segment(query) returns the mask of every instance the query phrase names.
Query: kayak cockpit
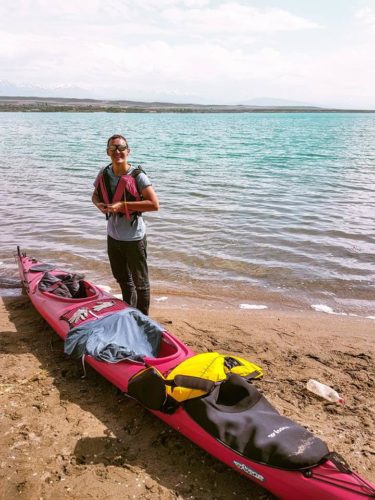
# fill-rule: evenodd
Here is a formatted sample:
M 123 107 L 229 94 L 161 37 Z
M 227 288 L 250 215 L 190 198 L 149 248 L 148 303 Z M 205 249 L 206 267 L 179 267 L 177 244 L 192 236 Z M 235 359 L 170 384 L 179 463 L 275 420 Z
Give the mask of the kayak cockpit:
M 65 297 L 57 294 L 52 291 L 48 291 L 40 290 L 43 294 L 54 299 L 55 300 L 59 300 L 69 302 L 81 302 L 90 301 L 95 299 L 99 297 L 101 290 L 96 288 L 92 286 L 92 284 L 86 281 L 81 281 L 80 283 L 81 291 L 79 296 L 73 297 Z
M 93 300 L 99 296 L 100 290 L 84 279 L 83 275 L 60 272 L 50 272 L 46 271 L 43 275 L 38 284 L 38 289 L 45 295 L 54 299 L 71 302 L 79 302 Z
M 166 332 L 163 332 L 163 334 L 160 343 L 158 352 L 156 358 L 163 358 L 163 359 L 174 355 L 178 353 L 179 349 L 175 342 L 171 342 L 170 338 L 166 335 Z

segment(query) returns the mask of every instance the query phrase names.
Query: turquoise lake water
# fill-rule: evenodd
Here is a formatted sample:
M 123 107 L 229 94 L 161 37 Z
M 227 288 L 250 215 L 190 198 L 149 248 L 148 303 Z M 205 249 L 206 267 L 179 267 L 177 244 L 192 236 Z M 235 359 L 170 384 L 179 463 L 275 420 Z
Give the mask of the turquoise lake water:
M 92 183 L 100 167 L 109 162 L 105 150 L 106 138 L 116 132 L 127 135 L 131 149 L 130 161 L 142 164 L 152 181 L 161 203 L 161 212 L 145 215 L 148 231 L 150 272 L 154 289 L 228 296 L 240 302 L 254 303 L 254 297 L 275 293 L 310 308 L 311 304 L 325 304 L 335 311 L 375 316 L 375 196 L 375 115 L 350 113 L 330 114 L 289 113 L 241 114 L 0 113 L 0 165 L 2 181 L 0 188 L 2 220 L 0 259 L 0 294 L 9 293 L 19 285 L 12 255 L 17 243 L 31 255 L 85 273 L 93 281 L 113 285 L 105 250 L 105 220 L 91 203 Z

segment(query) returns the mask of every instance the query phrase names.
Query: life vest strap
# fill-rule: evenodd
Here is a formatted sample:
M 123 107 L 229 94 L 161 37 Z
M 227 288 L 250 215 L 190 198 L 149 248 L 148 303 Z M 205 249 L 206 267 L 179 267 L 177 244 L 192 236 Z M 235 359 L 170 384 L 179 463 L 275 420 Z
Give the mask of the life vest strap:
M 194 389 L 204 391 L 208 393 L 213 389 L 216 384 L 213 381 L 199 377 L 190 376 L 186 375 L 176 375 L 173 380 L 165 380 L 165 385 L 176 387 L 182 387 L 190 389 Z
M 263 374 L 257 370 L 254 371 L 248 375 L 247 376 L 243 376 L 244 379 L 248 381 L 256 378 L 260 376 L 261 375 Z
M 222 382 L 222 380 L 215 382 L 211 380 L 200 377 L 191 376 L 187 375 L 176 375 L 173 380 L 164 380 L 165 385 L 173 387 L 183 387 L 183 388 L 199 390 L 209 393 L 214 387 Z M 248 381 L 260 376 L 260 372 L 256 370 L 251 373 L 243 377 L 241 377 Z

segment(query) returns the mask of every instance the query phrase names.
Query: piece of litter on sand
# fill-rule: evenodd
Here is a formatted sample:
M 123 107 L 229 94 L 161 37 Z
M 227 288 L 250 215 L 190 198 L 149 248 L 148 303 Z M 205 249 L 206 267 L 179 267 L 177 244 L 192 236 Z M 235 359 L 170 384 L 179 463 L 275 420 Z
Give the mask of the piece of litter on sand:
M 243 303 L 238 306 L 242 309 L 252 309 L 257 310 L 266 309 L 269 308 L 265 305 L 263 305 L 249 304 Z
M 103 285 L 99 284 L 98 286 L 97 284 L 97 287 L 106 292 L 110 292 L 111 291 L 111 287 L 107 285 Z
M 163 296 L 159 297 L 155 297 L 154 300 L 158 302 L 162 302 L 168 300 L 168 297 L 166 296 Z

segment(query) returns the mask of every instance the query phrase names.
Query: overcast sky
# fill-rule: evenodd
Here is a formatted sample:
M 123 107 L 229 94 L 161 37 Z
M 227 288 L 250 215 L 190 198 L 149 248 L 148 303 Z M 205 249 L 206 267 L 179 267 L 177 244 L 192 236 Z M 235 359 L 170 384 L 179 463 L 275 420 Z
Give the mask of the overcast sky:
M 0 80 L 10 86 L 26 87 L 34 85 L 51 89 L 64 86 L 68 96 L 134 100 L 207 103 L 245 103 L 259 97 L 270 97 L 326 106 L 375 108 L 375 4 L 374 0 L 103 0 L 1 0 L 0 5 Z

